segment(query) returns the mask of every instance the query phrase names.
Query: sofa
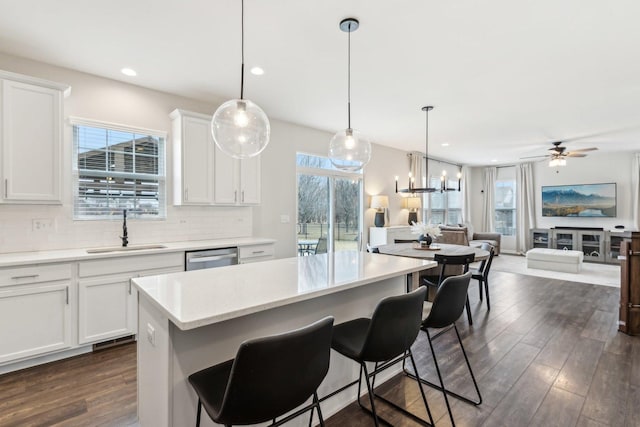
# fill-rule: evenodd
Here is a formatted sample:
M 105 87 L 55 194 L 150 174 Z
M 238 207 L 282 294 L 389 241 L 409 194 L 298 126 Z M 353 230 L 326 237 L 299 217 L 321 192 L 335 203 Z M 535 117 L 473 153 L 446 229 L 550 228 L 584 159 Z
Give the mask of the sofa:
M 436 239 L 437 242 L 444 243 L 457 244 L 478 247 L 484 242 L 491 244 L 494 248 L 495 256 L 498 256 L 500 252 L 501 234 L 493 232 L 474 232 L 471 227 L 464 224 L 457 225 L 441 225 L 440 228 L 442 235 Z

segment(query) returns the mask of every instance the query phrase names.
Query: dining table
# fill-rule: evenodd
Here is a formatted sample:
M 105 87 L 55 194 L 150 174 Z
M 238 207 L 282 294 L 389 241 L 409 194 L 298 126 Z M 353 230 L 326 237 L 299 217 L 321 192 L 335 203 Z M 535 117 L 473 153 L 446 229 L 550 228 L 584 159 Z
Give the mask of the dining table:
M 450 244 L 433 244 L 428 247 L 423 247 L 414 241 L 413 243 L 398 243 L 381 245 L 377 246 L 378 251 L 383 254 L 425 259 L 434 260 L 435 254 L 452 255 L 462 255 L 474 253 L 475 257 L 475 261 L 480 261 L 488 259 L 490 255 L 489 251 L 484 250 L 478 247 Z
M 436 254 L 451 255 L 462 255 L 474 253 L 474 261 L 482 261 L 488 259 L 490 255 L 489 251 L 484 250 L 478 247 L 452 244 L 432 244 L 428 247 L 422 247 L 416 241 L 411 243 L 395 243 L 376 246 L 378 252 L 382 254 L 433 260 Z M 414 290 L 419 284 L 419 275 L 413 275 L 413 284 L 406 286 Z

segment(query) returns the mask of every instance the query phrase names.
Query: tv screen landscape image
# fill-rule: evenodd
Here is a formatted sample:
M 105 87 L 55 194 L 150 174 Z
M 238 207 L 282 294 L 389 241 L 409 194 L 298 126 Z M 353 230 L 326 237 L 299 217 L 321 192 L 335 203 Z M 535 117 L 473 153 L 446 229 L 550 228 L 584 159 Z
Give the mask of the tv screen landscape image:
M 542 217 L 616 217 L 616 183 L 604 183 L 602 184 L 588 184 L 572 185 L 550 186 L 542 186 Z

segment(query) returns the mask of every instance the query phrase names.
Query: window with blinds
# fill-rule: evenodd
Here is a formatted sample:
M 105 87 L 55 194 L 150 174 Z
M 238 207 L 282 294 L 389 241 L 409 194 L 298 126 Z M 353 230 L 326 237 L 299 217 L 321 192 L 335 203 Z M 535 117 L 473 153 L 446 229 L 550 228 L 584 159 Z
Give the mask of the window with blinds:
M 150 219 L 161 219 L 166 217 L 165 162 L 165 136 L 142 130 L 120 128 L 100 123 L 76 123 L 72 121 L 73 127 L 74 155 L 74 219 L 106 219 L 116 215 L 121 217 L 123 209 L 127 209 L 127 216 L 131 218 Z

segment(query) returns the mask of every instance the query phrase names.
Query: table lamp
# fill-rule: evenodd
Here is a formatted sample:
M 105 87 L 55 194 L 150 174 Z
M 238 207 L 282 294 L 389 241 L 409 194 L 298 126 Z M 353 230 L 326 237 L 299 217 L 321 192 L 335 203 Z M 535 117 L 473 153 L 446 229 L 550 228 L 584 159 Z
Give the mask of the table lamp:
M 388 200 L 388 196 L 380 195 L 372 196 L 371 201 L 370 207 L 378 210 L 376 213 L 374 223 L 376 227 L 383 227 L 385 224 L 385 209 L 388 208 L 389 204 Z
M 410 197 L 405 199 L 406 201 L 406 207 L 409 209 L 408 220 L 409 225 L 411 225 L 415 222 L 418 223 L 417 210 L 421 208 L 421 199 L 418 197 Z

